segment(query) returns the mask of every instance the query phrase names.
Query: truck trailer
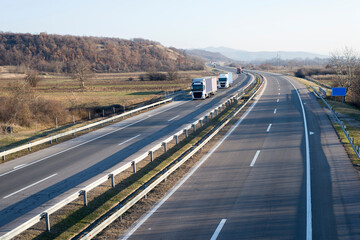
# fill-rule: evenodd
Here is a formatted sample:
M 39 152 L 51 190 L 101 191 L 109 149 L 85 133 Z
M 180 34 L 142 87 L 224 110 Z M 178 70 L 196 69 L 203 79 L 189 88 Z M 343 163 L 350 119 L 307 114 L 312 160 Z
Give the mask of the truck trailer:
M 237 70 L 237 74 L 241 74 L 242 72 L 242 71 L 241 67 L 238 67 Z
M 204 99 L 211 96 L 215 94 L 217 90 L 217 77 L 215 76 L 207 76 L 209 77 L 196 78 L 192 80 L 192 99 Z
M 231 87 L 233 82 L 232 74 L 233 73 L 229 72 L 225 74 L 219 74 L 218 83 L 218 88 L 226 88 Z

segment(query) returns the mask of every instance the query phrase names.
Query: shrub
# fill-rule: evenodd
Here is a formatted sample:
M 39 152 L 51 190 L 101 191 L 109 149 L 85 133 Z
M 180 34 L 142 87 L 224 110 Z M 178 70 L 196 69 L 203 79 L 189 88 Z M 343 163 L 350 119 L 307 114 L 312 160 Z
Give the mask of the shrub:
M 167 78 L 166 74 L 161 73 L 157 72 L 151 72 L 147 73 L 147 79 L 150 81 L 163 81 L 167 80 Z
M 36 87 L 41 80 L 42 79 L 39 75 L 37 71 L 33 70 L 31 70 L 27 72 L 26 75 L 24 79 L 31 87 Z
M 301 78 L 305 78 L 306 77 L 306 73 L 304 69 L 302 68 L 300 69 L 299 69 L 295 72 L 295 76 Z

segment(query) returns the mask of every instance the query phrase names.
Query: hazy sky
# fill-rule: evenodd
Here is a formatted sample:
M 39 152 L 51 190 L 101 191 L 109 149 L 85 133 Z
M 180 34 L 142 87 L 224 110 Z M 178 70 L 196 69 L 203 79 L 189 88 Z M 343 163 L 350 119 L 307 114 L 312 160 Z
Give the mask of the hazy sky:
M 360 51 L 360 0 L 215 0 L 77 0 L 0 0 L 0 31 L 19 33 L 35 33 L 46 32 L 50 34 L 67 34 L 85 36 L 95 36 L 116 37 L 128 39 L 139 37 L 157 41 L 166 46 L 172 46 L 178 48 L 201 48 L 211 46 L 222 46 L 251 51 L 306 51 L 325 54 L 347 46 Z

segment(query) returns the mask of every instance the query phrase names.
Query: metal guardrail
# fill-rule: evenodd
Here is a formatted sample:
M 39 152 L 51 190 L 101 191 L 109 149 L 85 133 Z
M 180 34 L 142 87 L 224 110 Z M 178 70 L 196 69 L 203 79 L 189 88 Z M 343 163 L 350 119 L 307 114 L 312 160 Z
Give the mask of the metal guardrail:
M 311 78 L 307 77 L 305 77 L 305 79 L 314 83 L 323 87 L 327 89 L 331 89 L 332 87 L 323 83 L 320 82 Z
M 0 236 L 0 240 L 4 240 L 11 239 L 42 220 L 45 219 L 46 223 L 46 227 L 49 232 L 51 228 L 49 216 L 66 205 L 82 196 L 83 196 L 84 200 L 84 205 L 87 205 L 87 193 L 96 187 L 111 179 L 112 187 L 116 186 L 115 185 L 114 177 L 120 173 L 132 167 L 134 172 L 136 172 L 136 164 L 148 157 L 149 155 L 152 161 L 153 156 L 153 152 L 162 148 L 166 151 L 167 143 L 175 139 L 177 144 L 178 137 L 182 134 L 185 134 L 186 138 L 188 135 L 188 130 L 192 128 L 194 130 L 196 129 L 196 125 L 198 124 L 202 125 L 204 121 L 207 121 L 209 117 L 213 118 L 214 114 L 217 115 L 221 110 L 226 108 L 226 105 L 233 101 L 238 100 L 243 95 L 243 91 L 240 90 L 235 94 L 221 104 L 216 107 L 207 114 L 202 117 L 191 124 L 188 125 L 183 129 L 162 141 L 161 143 L 153 147 L 143 154 L 132 161 L 105 175 L 100 178 L 87 186 L 76 192 L 67 197 L 61 201 L 55 204 L 46 210 L 38 214 L 19 226 L 4 234 Z M 153 106 L 169 101 L 172 101 L 172 99 L 169 99 L 150 105 Z M 120 115 L 107 119 L 106 118 L 106 122 L 111 121 L 122 116 Z M 81 128 L 82 129 L 86 129 L 90 127 L 96 126 L 95 123 Z M 244 88 L 247 88 L 255 82 L 255 77 L 253 80 Z M 96 123 L 97 125 L 101 124 L 105 122 L 105 120 Z M 136 109 L 132 112 L 139 111 L 139 109 Z M 73 133 L 71 130 L 70 133 L 66 132 L 69 134 Z M 131 114 L 131 111 L 126 113 Z M 150 107 L 149 104 L 146 108 Z
M 354 138 L 350 137 L 350 135 L 349 131 L 346 130 L 346 126 L 343 125 L 342 121 L 338 118 L 337 114 L 334 110 L 327 102 L 319 92 L 312 86 L 311 87 L 315 93 L 319 96 L 324 103 L 332 112 L 336 120 L 341 127 L 345 135 L 352 147 L 359 160 L 360 160 L 360 156 L 358 146 L 355 146 L 354 143 Z
M 127 116 L 142 110 L 156 106 L 173 100 L 173 98 L 168 98 L 168 99 L 161 101 L 132 110 L 103 120 L 81 127 L 62 133 L 49 137 L 30 143 L 4 151 L 0 153 L 0 158 L 1 156 L 4 161 L 6 156 L 7 155 L 21 151 L 27 149 L 31 150 L 32 147 L 45 143 L 49 142 L 56 141 L 56 139 L 76 133 L 85 130 L 113 121 L 119 118 Z
M 135 204 L 140 200 L 146 196 L 150 191 L 163 181 L 172 173 L 176 170 L 196 153 L 205 145 L 222 129 L 251 101 L 256 94 L 259 90 L 261 86 L 259 88 L 252 91 L 252 95 L 239 109 L 235 110 L 234 114 L 223 122 L 222 124 L 195 148 L 189 153 L 181 159 L 171 168 L 164 173 L 164 174 L 154 181 L 136 196 L 123 206 L 117 211 L 110 216 L 104 221 L 98 225 L 84 236 L 80 240 L 86 240 L 91 239 L 94 237 L 113 222 L 117 219 Z

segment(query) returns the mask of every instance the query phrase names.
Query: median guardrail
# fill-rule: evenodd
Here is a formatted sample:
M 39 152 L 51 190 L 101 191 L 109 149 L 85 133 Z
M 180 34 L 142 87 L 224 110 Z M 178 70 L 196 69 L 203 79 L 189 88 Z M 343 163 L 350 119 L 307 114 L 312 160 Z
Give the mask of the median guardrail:
M 255 83 L 255 77 L 251 75 L 253 80 L 248 85 L 236 93 L 221 104 L 217 106 L 208 113 L 179 131 L 163 140 L 158 144 L 147 151 L 143 154 L 113 171 L 102 176 L 95 181 L 70 195 L 64 199 L 28 220 L 22 224 L 0 236 L 0 240 L 4 240 L 11 239 L 42 220 L 45 219 L 47 231 L 50 231 L 51 227 L 50 220 L 50 215 L 80 197 L 83 197 L 84 205 L 87 205 L 87 193 L 96 187 L 102 184 L 110 179 L 111 181 L 112 187 L 115 187 L 115 176 L 128 169 L 133 167 L 133 172 L 136 172 L 136 164 L 148 157 L 152 160 L 154 152 L 162 148 L 167 152 L 167 144 L 175 138 L 177 144 L 178 142 L 178 137 L 182 134 L 184 134 L 186 138 L 190 129 L 196 130 L 196 126 L 200 123 L 200 126 L 218 114 L 220 111 L 225 109 L 227 105 L 234 101 L 236 101 L 243 96 L 243 90 L 251 86 Z M 124 116 L 118 115 L 102 121 L 82 127 L 81 129 L 86 129 L 112 120 Z M 173 99 L 168 99 L 163 101 L 152 104 L 150 105 L 153 106 L 170 101 Z M 127 112 L 127 115 L 141 110 L 136 108 L 133 112 Z M 151 106 L 149 105 L 141 109 L 149 108 Z M 72 134 L 72 131 L 69 131 L 68 134 Z M 45 139 L 49 141 L 50 138 Z
M 82 236 L 81 240 L 88 240 L 93 238 L 113 222 L 117 219 L 119 219 L 123 214 L 140 200 L 145 197 L 149 192 L 162 182 L 171 174 L 175 171 L 183 164 L 195 154 L 204 146 L 222 129 L 247 105 L 253 98 L 259 90 L 263 82 L 263 80 L 261 84 L 257 89 L 254 89 L 251 93 L 251 95 L 247 101 L 239 108 L 234 110 L 232 114 L 228 118 L 224 119 L 222 123 L 218 126 L 207 136 L 200 140 L 200 144 L 199 144 L 187 154 L 179 159 L 177 159 L 173 162 L 178 162 L 169 169 L 159 177 L 150 184 L 145 184 L 148 186 L 144 189 L 137 195 L 124 205 L 118 210 L 83 236 Z M 265 77 L 262 78 L 265 79 Z

